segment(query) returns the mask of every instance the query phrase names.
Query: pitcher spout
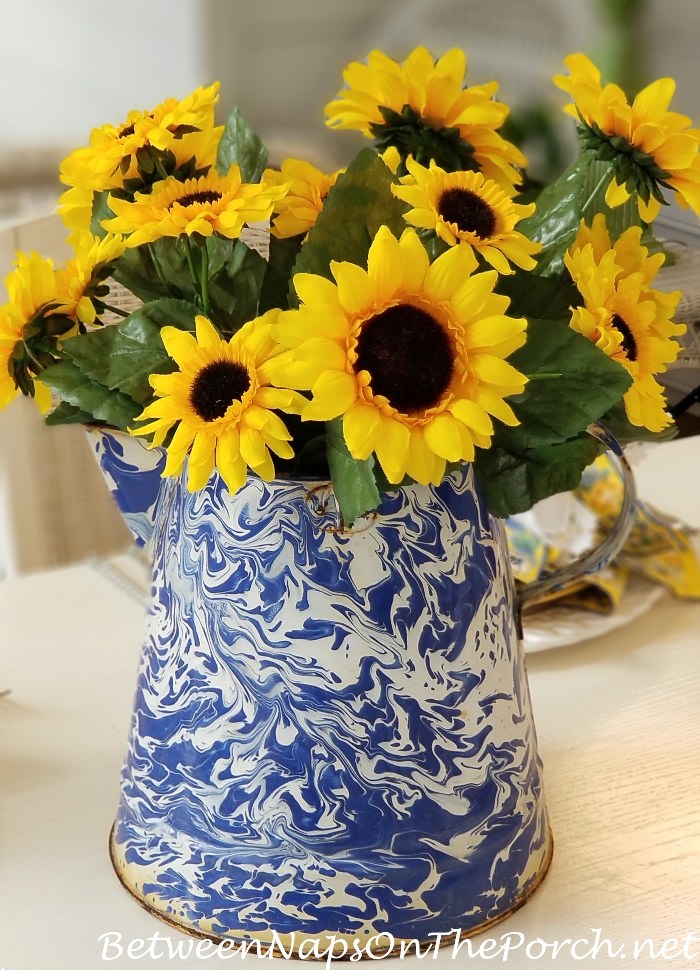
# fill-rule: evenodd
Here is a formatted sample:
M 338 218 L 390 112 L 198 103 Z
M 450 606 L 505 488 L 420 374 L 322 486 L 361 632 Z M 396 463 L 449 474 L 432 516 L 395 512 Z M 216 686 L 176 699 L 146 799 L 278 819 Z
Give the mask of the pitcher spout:
M 162 473 L 166 459 L 166 452 L 160 448 L 149 449 L 141 440 L 120 432 L 88 428 L 88 437 L 94 453 L 112 495 L 137 543 L 141 546 L 148 546 L 152 538 L 162 483 Z

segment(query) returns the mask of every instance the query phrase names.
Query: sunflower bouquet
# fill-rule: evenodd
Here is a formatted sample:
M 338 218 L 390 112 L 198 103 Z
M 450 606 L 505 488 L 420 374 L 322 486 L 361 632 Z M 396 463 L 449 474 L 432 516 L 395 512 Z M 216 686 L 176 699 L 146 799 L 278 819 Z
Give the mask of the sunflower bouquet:
M 490 511 L 500 517 L 524 510 L 547 495 L 574 488 L 601 446 L 585 429 L 602 421 L 624 442 L 667 435 L 673 428 L 657 376 L 675 360 L 684 326 L 672 321 L 679 295 L 652 286 L 664 258 L 649 227 L 669 193 L 700 214 L 700 134 L 686 117 L 669 110 L 674 81 L 659 79 L 630 100 L 580 53 L 566 59 L 569 73 L 554 80 L 571 98 L 580 152 L 572 165 L 539 193 L 526 188 L 526 158 L 500 133 L 509 109 L 496 98 L 498 84 L 466 85 L 466 56 L 456 48 L 438 59 L 419 47 L 400 64 L 377 50 L 344 71 L 345 86 L 326 109 L 330 128 L 359 130 L 370 142 L 343 170 L 328 174 L 297 158 L 268 168 L 266 148 L 235 109 L 224 126 L 214 124 L 217 84 L 128 116 L 121 125 L 100 128 L 62 163 L 61 177 L 67 188 L 58 205 L 76 256 L 60 269 L 36 253 L 20 254 L 7 282 L 9 301 L 0 310 L 0 407 L 19 393 L 35 397 L 51 424 L 78 422 L 121 429 L 167 450 L 166 476 L 186 472 L 189 489 L 201 489 L 216 468 L 233 493 L 249 475 L 330 477 L 343 520 L 348 523 L 380 504 L 382 493 L 408 481 L 436 484 L 454 465 L 471 461 Z M 128 314 L 110 303 L 114 280 L 140 300 L 142 305 Z

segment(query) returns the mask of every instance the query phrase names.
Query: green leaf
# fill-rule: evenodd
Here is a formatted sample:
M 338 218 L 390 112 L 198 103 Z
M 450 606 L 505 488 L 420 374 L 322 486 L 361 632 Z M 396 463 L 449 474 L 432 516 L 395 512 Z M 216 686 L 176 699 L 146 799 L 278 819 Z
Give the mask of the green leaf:
M 295 262 L 300 252 L 303 238 L 302 235 L 289 238 L 281 239 L 271 236 L 270 241 L 269 259 L 267 265 L 261 292 L 259 312 L 263 313 L 272 308 L 276 307 L 287 309 L 290 305 L 290 283 Z
M 63 348 L 71 360 L 86 377 L 97 382 L 111 390 L 121 392 L 143 406 L 149 403 L 154 395 L 148 379 L 152 373 L 170 373 L 177 367 L 166 352 L 160 334 L 161 327 L 168 325 L 192 332 L 195 328 L 196 307 L 184 301 L 164 299 L 147 304 L 135 311 L 117 326 L 104 327 L 72 338 L 64 342 Z
M 621 399 L 632 379 L 622 366 L 608 357 L 588 339 L 572 330 L 563 321 L 531 319 L 528 323 L 528 339 L 526 345 L 509 356 L 509 363 L 531 378 L 522 394 L 509 400 L 521 423 L 515 428 L 498 426 L 494 443 L 521 453 L 527 449 L 563 442 L 579 434 L 592 422 L 597 420 Z M 536 375 L 557 375 L 538 379 Z
M 218 237 L 211 237 L 205 241 L 209 258 L 209 282 L 210 316 L 224 334 L 233 334 L 245 323 L 256 318 L 267 265 L 263 257 L 240 240 L 230 240 Z
M 558 178 L 539 194 L 535 213 L 518 224 L 518 230 L 533 240 L 541 243 L 543 248 L 538 257 L 538 264 L 534 274 L 545 276 L 559 276 L 564 270 L 564 255 L 575 239 L 583 215 L 589 224 L 597 211 L 609 211 L 603 201 L 605 189 L 612 174 L 611 162 L 598 162 L 590 151 L 581 151 L 576 161 Z
M 42 372 L 41 381 L 59 395 L 61 399 L 79 409 L 91 418 L 121 430 L 125 430 L 142 410 L 141 406 L 128 396 L 112 390 L 82 373 L 73 362 L 66 360 L 53 365 Z
M 218 171 L 222 174 L 226 174 L 232 164 L 238 164 L 241 170 L 241 174 L 243 182 L 259 182 L 267 163 L 268 155 L 268 150 L 257 135 L 245 122 L 238 108 L 235 108 L 228 119 L 219 144 L 216 163 Z
M 513 428 L 497 424 L 490 449 L 477 450 L 475 468 L 488 506 L 493 515 L 505 516 L 526 510 L 545 497 L 577 487 L 583 468 L 600 452 L 596 441 L 584 432 L 586 428 L 616 406 L 631 383 L 629 373 L 583 336 L 572 331 L 563 321 L 531 319 L 528 325 L 528 343 L 509 357 L 509 362 L 531 378 L 523 394 L 509 400 L 522 424 Z
M 559 492 L 573 490 L 579 484 L 583 469 L 604 450 L 604 446 L 588 435 L 581 435 L 576 438 L 565 442 L 525 450 L 518 455 L 494 445 L 488 449 L 478 451 L 474 465 L 478 483 L 491 514 L 502 518 L 528 510 L 537 502 Z
M 90 230 L 93 235 L 102 239 L 107 235 L 107 230 L 101 227 L 101 222 L 106 219 L 114 218 L 114 214 L 108 205 L 107 201 L 110 193 L 106 191 L 102 191 L 93 193 L 92 212 Z
M 568 277 L 556 278 L 537 276 L 530 272 L 518 270 L 511 275 L 500 276 L 496 285 L 496 292 L 509 297 L 511 302 L 508 312 L 509 316 L 548 319 L 569 319 L 571 307 L 580 305 L 582 298 L 574 283 Z
M 331 261 L 349 261 L 366 267 L 370 245 L 380 227 L 385 224 L 398 238 L 406 227 L 403 215 L 408 209 L 407 205 L 392 195 L 390 188 L 393 178 L 388 168 L 375 152 L 368 148 L 361 151 L 344 174 L 340 176 L 326 198 L 323 209 L 311 230 L 294 266 L 294 273 L 305 272 L 332 278 L 329 266 Z
M 46 416 L 45 420 L 45 424 L 49 426 L 78 423 L 83 424 L 90 423 L 93 419 L 91 414 L 63 400 L 55 409 Z
M 187 263 L 184 240 L 180 239 L 163 238 L 151 243 L 126 250 L 117 262 L 113 275 L 115 279 L 142 300 L 146 302 L 165 297 L 183 299 L 194 303 L 195 293 Z
M 328 462 L 334 491 L 343 523 L 348 527 L 360 516 L 380 505 L 381 497 L 374 478 L 373 469 L 374 459 L 361 460 L 353 459 L 347 448 L 343 435 L 341 417 L 326 423 Z
M 243 241 L 213 236 L 203 241 L 193 240 L 195 266 L 199 267 L 200 259 L 199 245 L 206 245 L 209 262 L 210 319 L 226 334 L 233 333 L 249 320 L 255 318 L 267 264 L 256 251 L 248 248 Z M 185 238 L 163 239 L 126 251 L 119 261 L 114 273 L 115 278 L 145 302 L 166 298 L 174 298 L 194 304 L 198 299 L 188 267 Z

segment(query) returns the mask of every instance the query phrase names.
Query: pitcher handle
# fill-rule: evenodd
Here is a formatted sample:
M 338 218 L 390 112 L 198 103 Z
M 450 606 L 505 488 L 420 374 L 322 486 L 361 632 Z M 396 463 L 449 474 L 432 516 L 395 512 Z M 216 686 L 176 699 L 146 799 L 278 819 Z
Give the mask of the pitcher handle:
M 619 515 L 614 525 L 598 545 L 566 565 L 541 579 L 537 579 L 523 587 L 518 594 L 518 615 L 529 601 L 585 574 L 598 570 L 614 557 L 622 547 L 629 533 L 633 521 L 636 496 L 636 488 L 632 471 L 619 443 L 609 430 L 600 424 L 592 424 L 586 429 L 587 433 L 605 445 L 623 482 L 623 499 Z

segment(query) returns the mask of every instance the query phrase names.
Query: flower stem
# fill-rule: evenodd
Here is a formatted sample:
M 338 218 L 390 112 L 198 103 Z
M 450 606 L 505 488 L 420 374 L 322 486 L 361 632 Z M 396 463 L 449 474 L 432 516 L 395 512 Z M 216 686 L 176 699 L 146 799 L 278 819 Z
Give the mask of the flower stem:
M 610 181 L 613 175 L 613 169 L 611 165 L 610 166 L 606 166 L 604 171 L 588 198 L 582 207 L 581 212 L 581 217 L 583 217 L 591 206 L 606 182 Z
M 130 313 L 112 305 L 100 301 L 104 311 L 110 312 L 114 314 L 123 318 L 129 317 Z
M 195 300 L 200 303 L 202 302 L 200 294 L 200 283 L 193 257 L 192 248 L 192 242 L 189 236 L 184 234 L 185 252 L 189 270 L 195 294 Z
M 206 244 L 206 239 L 203 238 L 201 246 L 201 269 L 200 280 L 202 305 L 204 313 L 208 318 L 210 310 L 209 287 L 209 261 L 208 252 Z
M 34 366 L 37 373 L 41 372 L 44 368 L 40 361 L 36 357 L 31 350 L 25 339 L 22 339 L 22 345 L 27 356 L 31 362 Z
M 160 159 L 154 156 L 154 164 L 157 171 L 163 181 L 169 177 L 167 172 L 165 170 Z

